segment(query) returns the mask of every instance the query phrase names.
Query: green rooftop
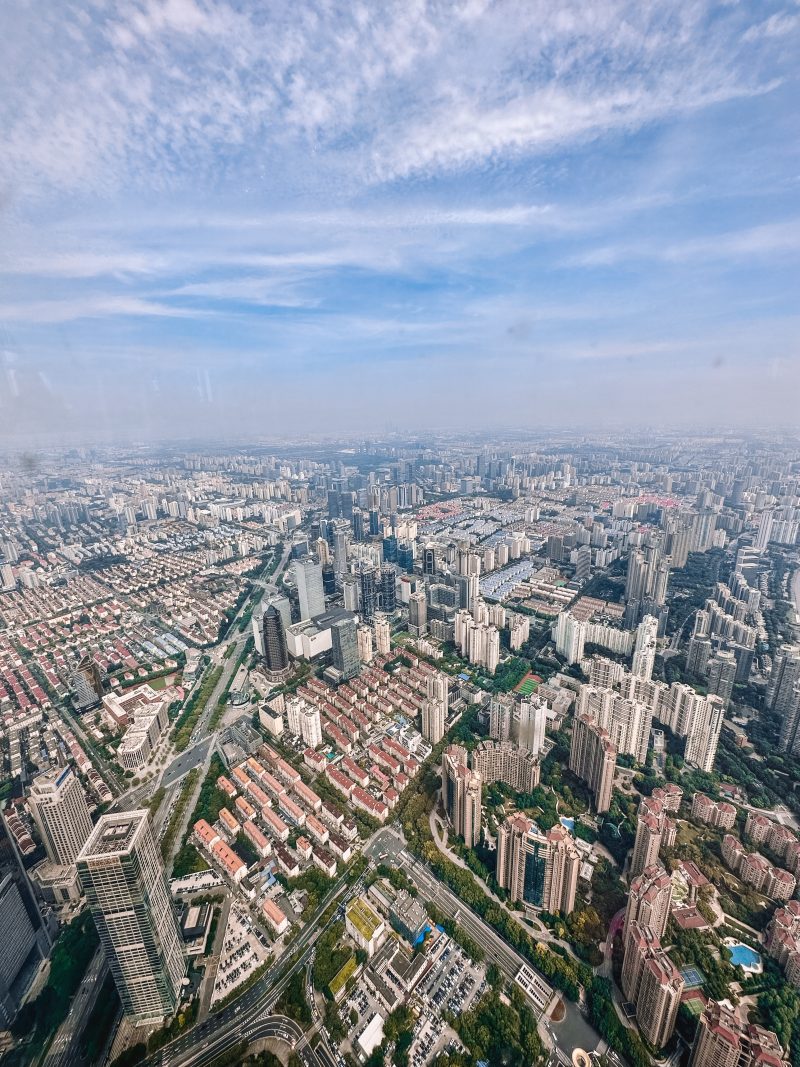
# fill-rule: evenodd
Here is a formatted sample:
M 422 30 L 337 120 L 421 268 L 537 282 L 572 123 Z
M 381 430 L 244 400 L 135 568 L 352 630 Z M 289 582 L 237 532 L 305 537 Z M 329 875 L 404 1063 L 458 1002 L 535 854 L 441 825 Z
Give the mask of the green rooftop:
M 382 920 L 362 898 L 357 897 L 347 905 L 346 914 L 349 921 L 366 941 L 370 941 L 382 924 Z
M 357 968 L 357 961 L 355 955 L 351 956 L 334 977 L 329 984 L 329 991 L 336 1001 L 339 993 L 353 974 Z

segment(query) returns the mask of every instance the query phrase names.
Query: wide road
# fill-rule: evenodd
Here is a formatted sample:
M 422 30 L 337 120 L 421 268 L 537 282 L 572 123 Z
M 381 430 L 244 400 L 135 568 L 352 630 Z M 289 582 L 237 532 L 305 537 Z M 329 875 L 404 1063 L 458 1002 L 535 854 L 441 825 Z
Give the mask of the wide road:
M 68 1016 L 60 1026 L 51 1044 L 43 1063 L 43 1067 L 69 1067 L 80 1060 L 77 1043 L 95 1003 L 98 994 L 105 978 L 107 968 L 104 953 L 98 948 L 72 1000 Z
M 790 590 L 791 598 L 794 603 L 795 611 L 800 619 L 800 565 L 793 573 L 790 583 Z
M 322 1067 L 315 1053 L 308 1044 L 301 1027 L 294 1021 L 284 1016 L 270 1015 L 247 1026 L 238 1039 L 245 1040 L 250 1044 L 269 1038 L 283 1041 L 291 1047 L 307 1067 Z M 226 1034 L 206 1041 L 200 1049 L 183 1062 L 189 1067 L 202 1067 L 233 1047 Z
M 175 784 L 191 770 L 203 764 L 213 743 L 213 736 L 209 736 L 186 750 L 175 758 L 163 773 L 160 784 L 163 788 L 168 788 Z

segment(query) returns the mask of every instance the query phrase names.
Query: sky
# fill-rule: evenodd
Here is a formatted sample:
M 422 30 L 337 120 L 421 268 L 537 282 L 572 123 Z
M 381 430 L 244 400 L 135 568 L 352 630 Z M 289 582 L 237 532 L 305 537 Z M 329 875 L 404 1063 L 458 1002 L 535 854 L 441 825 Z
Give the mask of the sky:
M 672 0 L 457 0 L 291 0 L 5 0 L 0 18 L 0 441 L 104 439 L 240 438 L 436 429 L 641 427 L 800 428 L 800 2 Z

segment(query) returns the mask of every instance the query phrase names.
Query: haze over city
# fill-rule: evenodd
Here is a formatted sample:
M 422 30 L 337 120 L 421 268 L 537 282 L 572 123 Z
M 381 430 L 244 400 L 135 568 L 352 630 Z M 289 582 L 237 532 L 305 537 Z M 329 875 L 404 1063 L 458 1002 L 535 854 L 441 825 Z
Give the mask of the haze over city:
M 800 217 L 797 58 L 800 14 L 796 3 L 500 3 L 264 4 L 177 0 L 77 5 L 15 0 L 0 11 L 0 110 L 5 137 L 1 159 L 0 435 L 4 441 L 161 438 L 516 425 L 797 426 Z

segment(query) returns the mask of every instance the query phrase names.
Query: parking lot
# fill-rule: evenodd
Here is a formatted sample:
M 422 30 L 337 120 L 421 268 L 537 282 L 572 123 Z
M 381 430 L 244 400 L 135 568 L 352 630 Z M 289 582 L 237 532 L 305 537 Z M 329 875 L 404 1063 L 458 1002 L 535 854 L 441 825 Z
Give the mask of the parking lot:
M 265 940 L 258 930 L 254 930 L 253 921 L 242 906 L 234 900 L 231 907 L 225 933 L 211 1001 L 212 1005 L 217 1001 L 227 996 L 248 978 L 263 962 L 267 955 Z
M 449 1046 L 461 1047 L 456 1033 L 443 1019 L 444 1014 L 456 1016 L 470 1009 L 486 989 L 485 969 L 473 963 L 449 937 L 441 933 L 430 951 L 432 968 L 411 995 L 410 1002 L 419 1009 L 410 1054 L 410 1067 L 424 1067 Z M 376 1013 L 386 1017 L 386 1009 L 362 982 L 340 1007 L 341 1017 L 347 1021 L 353 1011 L 357 1020 L 350 1028 L 349 1043 L 353 1051 L 357 1049 L 359 1037 Z
M 415 1028 L 414 1040 L 410 1052 L 411 1067 L 423 1067 L 452 1042 L 458 1043 L 457 1034 L 443 1021 L 442 1014 L 457 1016 L 469 1010 L 485 991 L 486 983 L 484 968 L 473 963 L 453 941 L 443 936 L 433 951 L 434 967 L 416 991 L 424 1007 Z

